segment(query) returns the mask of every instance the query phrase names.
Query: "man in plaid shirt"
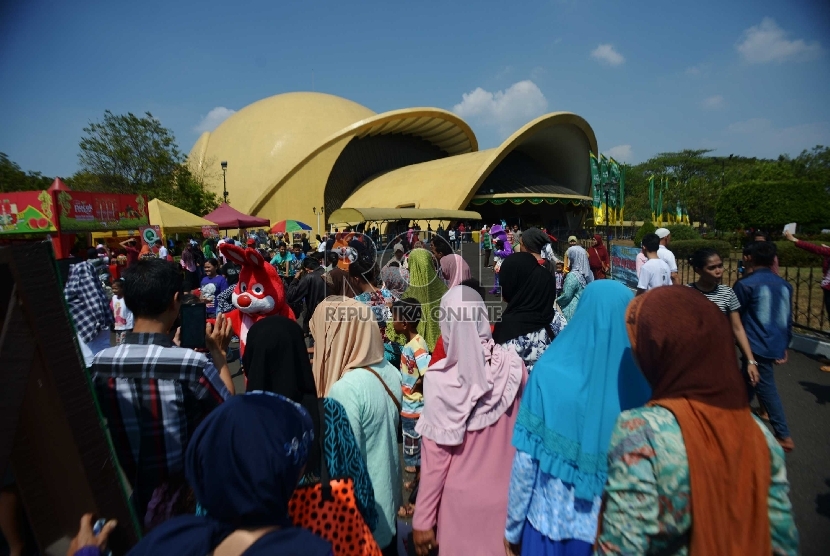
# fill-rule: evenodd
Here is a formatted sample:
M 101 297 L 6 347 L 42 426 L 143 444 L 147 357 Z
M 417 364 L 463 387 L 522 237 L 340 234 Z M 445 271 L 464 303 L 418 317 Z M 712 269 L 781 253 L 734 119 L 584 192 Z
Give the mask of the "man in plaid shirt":
M 165 260 L 151 259 L 138 261 L 126 269 L 123 276 L 125 304 L 134 313 L 134 328 L 121 345 L 106 349 L 97 354 L 92 365 L 92 381 L 122 468 L 133 488 L 133 502 L 140 517 L 144 518 L 148 504 L 159 487 L 165 486 L 172 490 L 183 484 L 184 454 L 193 431 L 207 414 L 235 392 L 226 360 L 226 352 L 232 333 L 230 322 L 220 314 L 214 327 L 206 323 L 206 341 L 212 361 L 205 354 L 177 346 L 170 334 L 179 314 L 183 278 L 175 264 Z
M 94 266 L 90 261 L 98 261 L 98 251 L 92 248 L 87 251 L 88 260 L 71 266 L 69 275 L 64 292 L 66 301 L 77 332 L 80 338 L 92 352 L 96 353 L 108 347 L 110 343 L 110 328 L 114 321 L 108 298 L 104 292 L 97 272 Z

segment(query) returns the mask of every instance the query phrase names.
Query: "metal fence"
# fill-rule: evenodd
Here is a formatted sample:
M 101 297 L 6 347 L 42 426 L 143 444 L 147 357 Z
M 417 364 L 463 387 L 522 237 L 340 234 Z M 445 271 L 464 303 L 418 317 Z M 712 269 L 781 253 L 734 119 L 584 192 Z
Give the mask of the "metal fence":
M 825 310 L 824 297 L 824 291 L 821 287 L 823 273 L 821 267 L 781 267 L 778 274 L 790 283 L 793 289 L 793 312 L 794 326 L 802 330 L 823 336 L 830 337 L 830 318 Z M 732 287 L 741 276 L 738 271 L 741 252 L 734 252 L 732 256 L 724 261 L 723 284 Z M 681 285 L 696 281 L 697 277 L 692 268 L 686 261 L 682 261 L 678 258 L 678 271 Z M 560 241 L 554 247 L 558 254 L 563 254 L 569 246 L 566 241 Z M 580 240 L 579 244 L 588 249 L 591 244 L 591 240 Z
M 779 269 L 779 275 L 790 283 L 793 288 L 793 312 L 794 326 L 807 331 L 826 336 L 830 336 L 830 322 L 826 313 L 824 303 L 824 293 L 821 287 L 823 275 L 821 268 L 783 267 Z M 739 252 L 734 258 L 730 258 L 724 261 L 723 284 L 731 287 L 741 276 L 738 271 Z M 686 261 L 678 261 L 678 273 L 683 284 L 695 281 L 697 278 L 691 266 Z

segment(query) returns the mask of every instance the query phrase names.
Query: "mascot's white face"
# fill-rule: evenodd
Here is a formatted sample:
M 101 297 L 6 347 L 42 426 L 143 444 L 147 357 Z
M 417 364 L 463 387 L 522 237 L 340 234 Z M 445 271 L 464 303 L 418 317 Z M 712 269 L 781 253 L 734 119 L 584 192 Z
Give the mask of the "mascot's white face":
M 265 294 L 265 287 L 261 284 L 257 283 L 253 283 L 249 285 L 244 282 L 239 282 L 239 289 L 241 293 L 232 292 L 232 304 L 243 313 L 249 314 L 264 313 L 270 313 L 274 308 L 275 302 L 272 296 Z

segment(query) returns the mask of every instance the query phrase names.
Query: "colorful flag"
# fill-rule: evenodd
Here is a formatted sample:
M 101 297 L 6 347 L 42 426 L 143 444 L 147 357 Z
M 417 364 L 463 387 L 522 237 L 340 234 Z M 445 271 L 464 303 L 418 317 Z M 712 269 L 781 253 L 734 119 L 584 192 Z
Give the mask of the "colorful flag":
M 618 186 L 620 178 L 620 170 L 619 165 L 613 158 L 609 158 L 608 166 L 609 168 L 609 181 L 613 186 L 609 192 L 610 225 L 619 225 L 619 208 Z
M 601 177 L 599 165 L 599 162 L 594 154 L 590 153 L 591 174 L 592 182 L 593 204 L 593 209 L 594 225 L 597 226 L 602 224 L 602 204 Z
M 609 224 L 606 221 L 606 212 L 610 212 L 610 207 L 606 206 L 606 202 L 604 194 L 604 186 L 609 182 L 609 174 L 608 161 L 603 154 L 600 154 L 599 160 L 600 178 L 600 196 L 601 200 L 600 213 L 600 220 L 601 224 Z
M 664 183 L 664 179 L 661 177 L 658 202 L 656 214 L 656 223 L 658 227 L 662 226 L 663 220 L 663 199 Z
M 649 201 L 651 220 L 652 222 L 656 222 L 656 209 L 655 205 L 654 182 L 654 175 L 649 177 Z
M 620 168 L 619 194 L 618 199 L 619 206 L 618 211 L 619 220 L 621 225 L 624 220 L 625 196 L 625 169 L 626 167 L 624 163 Z

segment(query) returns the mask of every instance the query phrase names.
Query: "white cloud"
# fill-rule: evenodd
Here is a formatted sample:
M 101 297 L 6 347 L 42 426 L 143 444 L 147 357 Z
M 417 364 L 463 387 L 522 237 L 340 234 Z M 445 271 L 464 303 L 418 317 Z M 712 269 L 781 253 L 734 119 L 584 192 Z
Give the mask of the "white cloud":
M 632 146 L 629 144 L 623 144 L 611 148 L 604 152 L 605 155 L 614 159 L 620 162 L 629 162 L 632 160 L 633 152 Z
M 809 149 L 821 144 L 830 144 L 830 122 L 826 121 L 813 122 L 785 127 L 776 127 L 770 119 L 760 118 L 754 118 L 744 121 L 732 123 L 727 127 L 723 136 L 736 152 L 745 153 L 750 156 L 756 156 L 770 158 L 777 158 L 780 154 L 785 153 L 795 156 L 805 149 Z
M 715 110 L 725 107 L 725 101 L 723 95 L 715 95 L 704 99 L 702 103 L 702 107 L 707 110 Z
M 699 77 L 708 75 L 708 66 L 704 64 L 698 64 L 693 66 L 689 67 L 685 70 L 685 74 L 694 77 Z
M 511 133 L 529 121 L 542 114 L 547 110 L 548 102 L 544 95 L 535 83 L 529 80 L 525 80 L 513 84 L 504 91 L 489 92 L 479 87 L 472 91 L 462 95 L 462 101 L 453 107 L 453 112 L 464 118 L 478 121 L 481 125 L 497 127 L 501 135 L 505 136 Z
M 755 64 L 773 62 L 781 63 L 787 60 L 805 60 L 821 54 L 822 50 L 821 45 L 816 41 L 808 43 L 802 39 L 794 40 L 788 40 L 786 31 L 779 27 L 775 20 L 766 16 L 759 25 L 751 27 L 745 31 L 741 40 L 736 44 L 736 48 L 746 62 Z
M 205 116 L 201 120 L 198 125 L 194 127 L 194 131 L 200 133 L 213 131 L 214 129 L 226 119 L 235 113 L 235 110 L 223 107 L 215 107 Z
M 614 48 L 611 44 L 601 44 L 591 52 L 591 56 L 599 61 L 614 66 L 622 65 L 625 61 L 625 58 L 618 52 Z

